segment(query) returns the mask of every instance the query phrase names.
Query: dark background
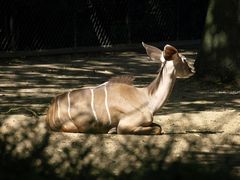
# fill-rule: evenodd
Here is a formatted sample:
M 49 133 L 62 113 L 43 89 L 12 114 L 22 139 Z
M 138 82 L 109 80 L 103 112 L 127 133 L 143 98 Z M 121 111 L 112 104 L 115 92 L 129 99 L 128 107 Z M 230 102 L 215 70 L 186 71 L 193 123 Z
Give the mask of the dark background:
M 44 0 L 0 0 L 0 51 L 21 51 L 44 50 L 68 48 L 95 47 L 109 47 L 109 46 L 139 43 L 143 41 L 148 42 L 170 41 L 191 40 L 200 39 L 203 31 L 208 1 L 189 0 L 184 1 L 176 0 L 110 0 L 50 0 L 52 1 Z

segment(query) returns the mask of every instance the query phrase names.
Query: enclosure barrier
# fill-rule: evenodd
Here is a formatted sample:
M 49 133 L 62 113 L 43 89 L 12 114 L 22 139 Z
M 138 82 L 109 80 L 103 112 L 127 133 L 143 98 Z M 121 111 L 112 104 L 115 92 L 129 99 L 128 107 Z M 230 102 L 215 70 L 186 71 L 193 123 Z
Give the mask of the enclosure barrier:
M 200 39 L 204 27 L 204 23 L 208 1 L 199 1 L 189 0 L 185 1 L 175 0 L 147 0 L 143 1 L 131 0 L 112 1 L 100 0 L 52 0 L 54 1 L 40 0 L 31 1 L 23 0 L 22 1 L 14 0 L 9 1 L 5 0 L 0 2 L 0 53 L 2 56 L 8 54 L 13 54 L 17 52 L 30 52 L 34 53 L 49 52 L 60 52 L 65 50 L 72 51 L 83 49 L 85 51 L 93 48 L 110 49 L 108 48 L 131 46 L 135 44 L 140 44 L 142 41 L 149 42 L 192 40 Z

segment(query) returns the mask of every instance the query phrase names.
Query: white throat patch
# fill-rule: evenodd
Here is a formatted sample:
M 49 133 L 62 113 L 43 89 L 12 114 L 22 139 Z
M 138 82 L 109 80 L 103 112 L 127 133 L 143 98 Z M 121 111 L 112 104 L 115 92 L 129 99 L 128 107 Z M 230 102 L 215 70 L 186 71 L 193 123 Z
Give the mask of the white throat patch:
M 163 55 L 163 51 L 160 58 L 160 60 L 162 63 L 166 61 L 166 60 Z

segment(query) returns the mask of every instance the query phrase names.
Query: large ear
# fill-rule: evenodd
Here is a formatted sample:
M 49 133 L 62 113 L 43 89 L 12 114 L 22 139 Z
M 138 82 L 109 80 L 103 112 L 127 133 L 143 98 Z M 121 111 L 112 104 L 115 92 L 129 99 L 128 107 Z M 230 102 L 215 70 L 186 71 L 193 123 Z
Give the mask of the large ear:
M 165 45 L 163 53 L 164 58 L 167 60 L 174 60 L 178 57 L 176 56 L 178 52 L 176 48 L 172 46 L 167 44 L 168 45 Z
M 162 51 L 159 49 L 153 46 L 151 46 L 143 42 L 142 43 L 142 44 L 145 49 L 147 54 L 150 58 L 151 60 L 160 61 L 160 58 L 162 54 Z

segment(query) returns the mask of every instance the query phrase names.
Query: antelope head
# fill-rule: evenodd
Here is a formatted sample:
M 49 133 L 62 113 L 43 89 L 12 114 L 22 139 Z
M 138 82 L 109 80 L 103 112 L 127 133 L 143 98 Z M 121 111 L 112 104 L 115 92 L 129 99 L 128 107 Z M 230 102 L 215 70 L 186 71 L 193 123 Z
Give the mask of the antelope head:
M 189 65 L 185 56 L 178 52 L 178 50 L 174 47 L 170 45 L 165 45 L 163 51 L 153 46 L 147 45 L 146 43 L 142 43 L 142 44 L 151 60 L 157 61 L 161 63 L 160 64 L 166 61 L 172 61 L 176 71 L 176 77 L 179 78 L 188 78 L 193 75 L 194 75 L 195 72 L 193 67 Z

